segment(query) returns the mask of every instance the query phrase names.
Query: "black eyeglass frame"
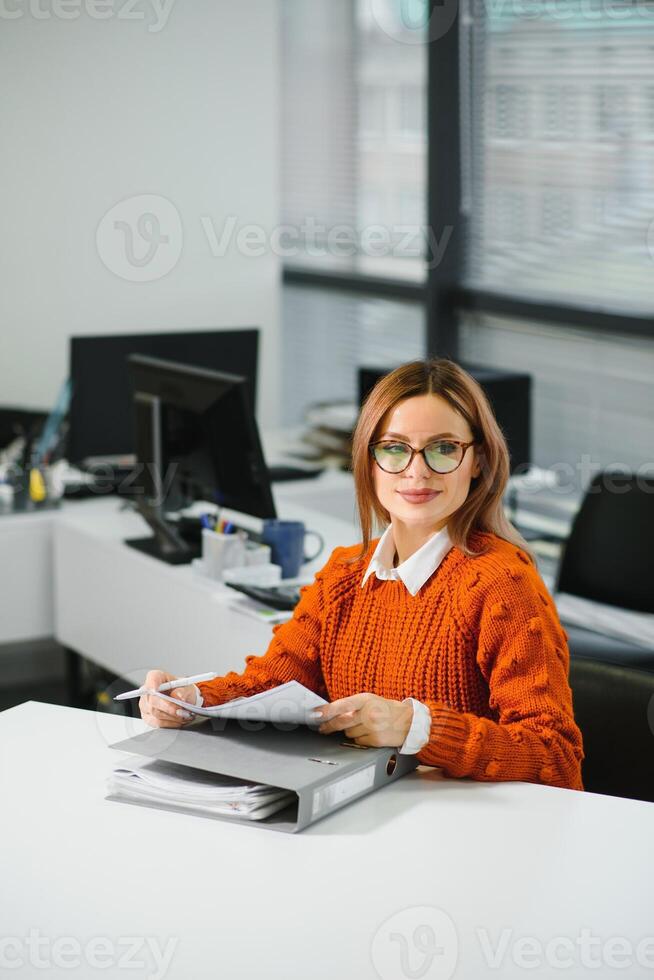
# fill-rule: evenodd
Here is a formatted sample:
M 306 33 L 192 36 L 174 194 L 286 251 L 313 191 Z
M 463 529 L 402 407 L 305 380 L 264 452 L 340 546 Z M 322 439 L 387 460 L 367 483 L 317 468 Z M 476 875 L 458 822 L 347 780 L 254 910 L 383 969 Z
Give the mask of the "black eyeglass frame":
M 471 446 L 476 444 L 479 440 L 473 440 L 469 442 L 453 439 L 446 439 L 431 441 L 421 448 L 417 449 L 402 440 L 383 439 L 369 444 L 369 452 L 377 466 L 384 472 L 394 476 L 404 472 L 411 466 L 414 458 L 418 453 L 421 454 L 426 465 L 431 471 L 443 475 L 447 475 L 454 472 L 460 467 L 464 460 L 467 449 Z M 431 466 L 426 457 L 425 452 L 428 447 L 438 444 L 438 442 L 446 442 L 457 445 L 463 449 L 461 458 L 454 468 L 446 471 L 442 471 L 436 470 Z M 375 455 L 374 448 L 380 445 L 400 445 L 405 446 L 410 450 L 411 454 L 407 463 L 401 470 L 387 470 L 380 464 Z

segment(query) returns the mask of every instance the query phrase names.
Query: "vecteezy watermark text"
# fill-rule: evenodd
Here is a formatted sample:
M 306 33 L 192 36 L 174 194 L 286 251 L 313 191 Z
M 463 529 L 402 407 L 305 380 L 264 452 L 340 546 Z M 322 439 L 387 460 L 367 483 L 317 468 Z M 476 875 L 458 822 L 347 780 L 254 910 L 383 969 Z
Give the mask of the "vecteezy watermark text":
M 373 224 L 357 226 L 346 223 L 327 225 L 307 215 L 299 225 L 285 224 L 274 227 L 269 233 L 261 226 L 254 224 L 239 224 L 237 216 L 229 214 L 219 228 L 210 216 L 204 215 L 200 220 L 213 257 L 223 257 L 232 248 L 245 257 L 260 257 L 268 251 L 284 259 L 306 256 L 313 258 L 330 257 L 340 259 L 361 256 L 372 258 L 406 258 L 423 259 L 428 269 L 440 265 L 453 232 L 453 226 L 445 226 L 439 237 L 430 226 L 422 224 Z
M 585 925 L 572 935 L 559 934 L 547 936 L 519 935 L 509 926 L 494 931 L 484 927 L 475 928 L 476 945 L 467 941 L 459 950 L 459 940 L 454 920 L 443 910 L 428 905 L 403 908 L 385 920 L 376 931 L 371 940 L 370 953 L 373 966 L 382 980 L 389 980 L 404 976 L 407 980 L 451 980 L 461 963 L 463 957 L 481 959 L 483 975 L 496 971 L 503 976 L 509 964 L 526 971 L 547 969 L 548 974 L 581 967 L 585 970 L 599 971 L 604 978 L 609 970 L 622 974 L 630 968 L 654 970 L 654 936 L 640 936 L 636 939 L 620 935 L 601 936 Z
M 189 230 L 198 221 L 212 258 L 222 258 L 232 251 L 246 258 L 259 258 L 269 253 L 285 259 L 298 257 L 348 259 L 359 257 L 421 260 L 427 268 L 435 268 L 441 263 L 453 233 L 453 227 L 447 224 L 438 233 L 429 225 L 416 223 L 355 225 L 344 223 L 327 225 L 308 215 L 298 225 L 284 224 L 268 229 L 258 224 L 240 222 L 236 215 L 229 214 L 218 220 L 206 213 L 187 223 Z M 96 229 L 96 246 L 101 262 L 114 274 L 130 282 L 149 282 L 161 279 L 175 268 L 182 254 L 184 234 L 180 213 L 172 201 L 162 195 L 142 194 L 125 199 L 113 205 L 101 218 Z
M 91 937 L 84 943 L 74 936 L 51 937 L 43 934 L 37 929 L 30 929 L 26 936 L 0 936 L 0 971 L 13 971 L 28 967 L 45 971 L 55 969 L 83 970 L 85 974 L 87 968 L 105 971 L 109 968 L 131 970 L 138 969 L 151 971 L 146 974 L 148 980 L 163 980 L 168 971 L 178 942 L 178 938 L 169 938 L 163 944 L 155 937 L 121 937 L 115 940 L 106 936 Z
M 515 936 L 512 928 L 503 928 L 497 937 L 492 937 L 487 929 L 477 929 L 476 933 L 480 948 L 487 967 L 491 970 L 505 969 L 508 958 L 516 966 L 527 970 L 546 967 L 556 970 L 568 970 L 576 965 L 591 970 L 601 969 L 622 970 L 637 966 L 643 968 L 654 969 L 654 936 L 645 937 L 636 942 L 624 936 L 613 936 L 605 938 L 594 934 L 591 928 L 582 927 L 576 936 L 555 935 L 545 940 L 532 936 Z
M 591 27 L 599 21 L 617 23 L 641 21 L 651 23 L 654 18 L 654 7 L 648 3 L 636 3 L 623 0 L 576 0 L 572 3 L 565 0 L 481 0 L 479 7 L 486 21 L 494 22 L 502 18 L 518 19 L 522 22 L 540 20 L 550 22 L 586 22 Z M 380 31 L 396 42 L 407 45 L 426 44 L 443 38 L 455 24 L 461 0 L 441 0 L 433 5 L 427 0 L 398 0 L 394 4 L 384 0 L 367 0 L 367 13 Z
M 37 20 L 47 20 L 54 19 L 70 21 L 86 16 L 93 20 L 148 21 L 147 31 L 151 33 L 158 33 L 166 26 L 175 0 L 0 0 L 0 20 L 16 20 L 27 17 Z
M 115 469 L 110 463 L 97 463 L 87 468 L 83 480 L 76 491 L 75 486 L 68 485 L 66 491 L 68 496 L 74 497 L 76 492 L 99 496 L 115 493 L 124 498 L 147 497 L 150 504 L 155 507 L 162 506 L 166 501 L 179 472 L 179 464 L 175 462 L 160 471 L 155 464 L 138 462 L 133 464 L 128 473 L 118 476 Z M 15 463 L 4 471 L 5 480 L 12 486 L 15 496 L 28 492 L 32 466 L 22 467 Z M 60 496 L 64 488 L 60 488 L 61 492 L 52 494 L 52 487 L 48 487 L 48 491 L 56 498 Z M 46 471 L 46 487 L 49 477 Z

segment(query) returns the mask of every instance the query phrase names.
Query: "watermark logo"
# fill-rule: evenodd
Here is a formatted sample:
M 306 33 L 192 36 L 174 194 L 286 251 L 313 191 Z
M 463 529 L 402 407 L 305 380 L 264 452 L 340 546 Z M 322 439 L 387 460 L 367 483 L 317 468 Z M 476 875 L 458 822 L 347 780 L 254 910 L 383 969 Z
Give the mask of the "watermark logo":
M 131 282 L 149 282 L 161 279 L 175 268 L 181 255 L 183 240 L 182 222 L 178 210 L 172 202 L 161 196 L 149 194 L 130 197 L 116 204 L 105 213 L 98 225 L 96 233 L 96 244 L 99 256 L 106 267 L 117 276 Z
M 429 0 L 400 0 L 394 3 L 387 0 L 369 0 L 372 18 L 384 34 L 395 41 L 405 44 L 422 44 L 437 40 L 445 35 L 453 25 L 458 11 L 458 0 L 438 0 L 431 11 Z
M 419 906 L 405 909 L 393 915 L 382 924 L 374 936 L 371 948 L 371 958 L 374 967 L 381 980 L 397 980 L 402 977 L 408 980 L 448 980 L 453 976 L 458 960 L 458 938 L 454 922 L 449 915 L 440 909 L 428 906 Z

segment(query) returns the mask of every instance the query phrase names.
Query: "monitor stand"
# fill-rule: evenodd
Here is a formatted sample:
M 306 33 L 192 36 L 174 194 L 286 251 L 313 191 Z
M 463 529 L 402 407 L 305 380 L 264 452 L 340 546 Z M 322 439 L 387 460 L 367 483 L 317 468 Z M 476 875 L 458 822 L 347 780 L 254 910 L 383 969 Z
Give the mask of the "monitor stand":
M 160 542 L 156 536 L 138 539 L 127 539 L 125 542 L 128 546 L 143 553 L 172 565 L 189 564 L 192 560 L 201 556 L 201 548 L 186 545 L 184 550 L 169 550 L 161 546 Z
M 134 502 L 138 511 L 154 532 L 154 536 L 125 540 L 127 545 L 143 553 L 172 565 L 188 564 L 194 559 L 200 556 L 202 546 L 191 544 L 183 539 L 177 531 L 163 519 L 158 509 L 137 498 Z

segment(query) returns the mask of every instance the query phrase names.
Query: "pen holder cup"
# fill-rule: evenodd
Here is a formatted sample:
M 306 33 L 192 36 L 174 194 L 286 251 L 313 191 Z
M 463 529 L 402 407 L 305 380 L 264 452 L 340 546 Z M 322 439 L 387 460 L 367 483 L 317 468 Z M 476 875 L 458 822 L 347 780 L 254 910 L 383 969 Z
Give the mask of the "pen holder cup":
M 223 571 L 228 568 L 232 569 L 244 565 L 246 561 L 246 549 L 243 540 L 235 534 L 225 534 L 204 528 L 202 532 L 202 556 L 204 571 L 208 577 L 221 581 Z

